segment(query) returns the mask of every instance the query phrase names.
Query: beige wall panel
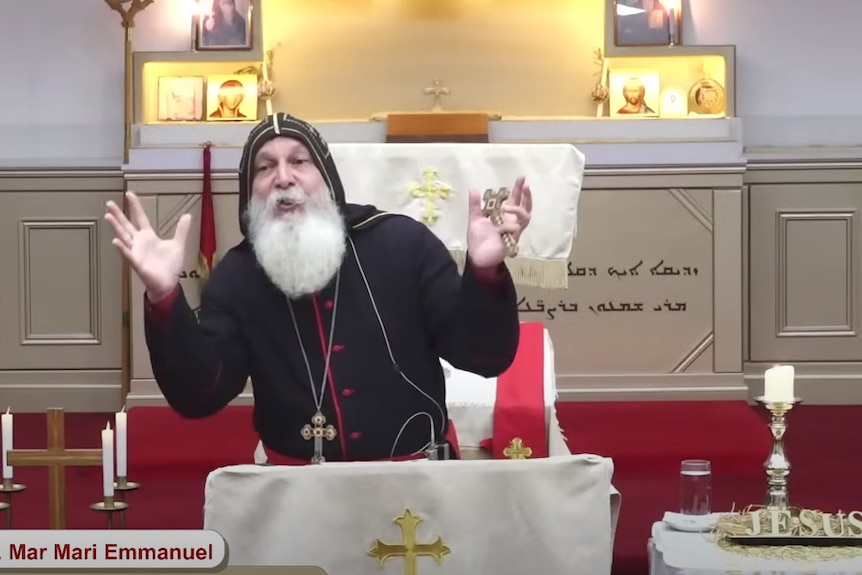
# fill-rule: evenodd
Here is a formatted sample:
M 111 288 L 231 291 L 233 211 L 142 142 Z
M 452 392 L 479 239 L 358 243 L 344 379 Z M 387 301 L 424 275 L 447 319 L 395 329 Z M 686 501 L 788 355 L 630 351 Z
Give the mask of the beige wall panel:
M 579 236 L 572 254 L 569 290 L 565 292 L 526 288 L 519 288 L 523 321 L 545 321 L 555 343 L 557 372 L 562 377 L 578 374 L 617 374 L 676 373 L 688 371 L 710 345 L 713 328 L 712 295 L 713 275 L 711 191 L 666 190 L 584 191 L 580 199 Z
M 109 199 L 120 200 L 121 194 L 73 192 L 0 193 L 0 246 L 8 272 L 0 277 L 0 364 L 5 369 L 120 369 L 121 302 L 121 262 L 111 243 L 111 234 L 103 218 L 105 202 Z
M 825 361 L 862 361 L 862 341 L 859 336 L 858 318 L 860 299 L 859 272 L 860 242 L 859 211 L 862 206 L 862 187 L 858 184 L 764 184 L 751 187 L 750 297 L 751 331 L 751 360 L 760 362 Z

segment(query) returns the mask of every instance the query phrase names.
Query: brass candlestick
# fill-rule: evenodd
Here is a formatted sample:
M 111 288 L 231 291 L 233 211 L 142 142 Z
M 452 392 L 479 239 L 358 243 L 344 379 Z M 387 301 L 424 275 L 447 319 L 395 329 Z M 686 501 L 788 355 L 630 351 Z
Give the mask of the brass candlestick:
M 26 485 L 15 483 L 12 478 L 4 478 L 0 487 L 0 493 L 5 493 L 5 502 L 0 503 L 0 511 L 5 511 L 6 517 L 6 529 L 12 529 L 12 501 L 13 495 L 26 489 Z
M 128 507 L 127 503 L 120 501 L 116 501 L 113 496 L 105 496 L 102 501 L 92 504 L 90 508 L 96 511 L 107 513 L 107 529 L 113 529 L 114 525 L 114 519 L 115 513 L 118 517 L 119 528 L 123 529 L 125 526 L 124 512 Z
M 787 414 L 797 404 L 802 403 L 798 397 L 787 401 L 775 401 L 762 396 L 754 399 L 759 403 L 772 415 L 769 425 L 773 440 L 770 454 L 764 464 L 768 482 L 768 488 L 766 498 L 766 508 L 772 510 L 789 510 L 789 503 L 788 477 L 791 470 L 791 465 L 785 453 L 784 438 L 787 428 Z
M 130 481 L 125 477 L 122 476 L 117 478 L 117 480 L 114 484 L 114 490 L 118 493 L 120 501 L 125 502 L 125 493 L 139 489 L 141 487 L 140 483 Z

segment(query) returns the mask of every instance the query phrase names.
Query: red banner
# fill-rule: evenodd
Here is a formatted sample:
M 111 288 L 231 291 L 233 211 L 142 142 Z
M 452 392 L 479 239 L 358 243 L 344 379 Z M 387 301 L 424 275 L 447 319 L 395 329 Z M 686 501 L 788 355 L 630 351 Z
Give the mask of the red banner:
M 211 151 L 211 143 L 206 143 L 203 150 L 203 169 L 200 224 L 200 238 L 198 264 L 198 271 L 201 281 L 205 282 L 209 276 L 215 264 L 216 250 L 216 236 L 212 184 Z

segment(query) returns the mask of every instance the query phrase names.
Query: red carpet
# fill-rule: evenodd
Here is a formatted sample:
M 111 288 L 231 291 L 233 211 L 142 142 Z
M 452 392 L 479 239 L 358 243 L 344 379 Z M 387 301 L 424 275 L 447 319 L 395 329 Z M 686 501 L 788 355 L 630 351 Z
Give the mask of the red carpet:
M 742 402 L 637 403 L 563 403 L 558 406 L 560 420 L 574 452 L 591 452 L 614 458 L 615 484 L 622 494 L 622 508 L 615 553 L 615 575 L 640 575 L 647 572 L 646 544 L 651 524 L 677 505 L 678 464 L 684 458 L 706 458 L 713 462 L 715 510 L 762 502 L 766 482 L 762 467 L 770 441 L 763 414 Z M 203 487 L 207 472 L 219 466 L 250 461 L 255 443 L 250 408 L 233 408 L 205 421 L 186 421 L 161 408 L 135 408 L 129 412 L 129 437 L 130 478 L 143 483 L 143 489 L 128 496 L 127 528 L 200 528 L 202 521 Z M 862 507 L 851 488 L 862 482 L 862 463 L 849 452 L 862 441 L 862 406 L 802 406 L 791 414 L 787 442 L 788 457 L 794 466 L 791 476 L 792 503 L 814 508 L 847 510 Z M 69 529 L 102 528 L 105 518 L 87 507 L 100 498 L 100 468 L 74 468 L 67 471 L 67 512 Z M 15 498 L 15 528 L 47 528 L 46 470 L 37 468 L 17 468 L 16 479 L 29 487 Z M 96 447 L 109 414 L 66 414 L 66 438 L 68 447 Z M 15 447 L 43 448 L 46 440 L 44 416 L 33 414 L 15 414 Z

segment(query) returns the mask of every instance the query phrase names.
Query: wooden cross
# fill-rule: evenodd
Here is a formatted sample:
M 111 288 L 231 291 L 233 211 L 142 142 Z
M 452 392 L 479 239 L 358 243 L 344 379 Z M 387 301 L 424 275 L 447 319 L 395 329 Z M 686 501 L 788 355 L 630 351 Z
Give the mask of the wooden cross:
M 319 410 L 312 418 L 312 425 L 306 424 L 301 430 L 302 437 L 307 440 L 314 439 L 312 463 L 322 463 L 326 461 L 323 455 L 323 440 L 333 441 L 338 433 L 332 425 L 326 425 L 326 418 Z
M 503 451 L 503 455 L 507 458 L 512 459 L 526 459 L 532 457 L 532 448 L 523 445 L 523 439 L 515 437 Z
M 65 449 L 64 411 L 59 408 L 49 408 L 47 412 L 47 449 L 12 449 L 7 453 L 8 465 L 12 467 L 41 466 L 48 467 L 49 524 L 51 529 L 66 529 L 65 498 L 65 466 L 100 466 L 102 462 L 102 449 Z
M 500 226 L 503 222 L 501 209 L 503 204 L 510 194 L 509 188 L 501 187 L 496 192 L 492 189 L 486 189 L 483 196 L 483 214 L 491 220 L 496 226 Z M 518 253 L 518 246 L 511 233 L 507 232 L 502 234 L 502 238 L 507 250 L 509 257 L 515 257 Z
M 443 86 L 440 80 L 434 79 L 431 86 L 424 89 L 424 93 L 427 95 L 432 95 L 434 99 L 432 111 L 442 111 L 442 101 L 441 96 L 452 94 L 449 88 Z

